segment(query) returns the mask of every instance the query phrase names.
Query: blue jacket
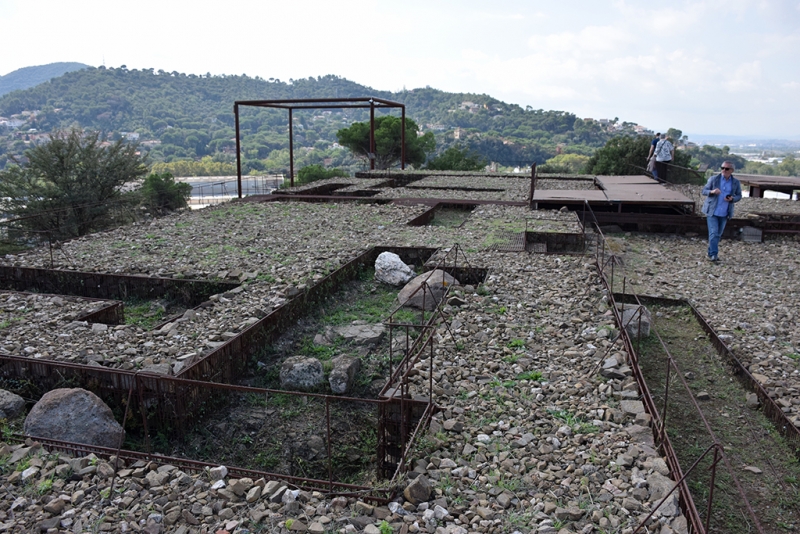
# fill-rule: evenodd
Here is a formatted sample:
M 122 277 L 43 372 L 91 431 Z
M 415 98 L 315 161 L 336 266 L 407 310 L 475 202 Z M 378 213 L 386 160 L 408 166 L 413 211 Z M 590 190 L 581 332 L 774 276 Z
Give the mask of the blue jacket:
M 710 191 L 719 188 L 721 179 L 723 179 L 722 174 L 717 174 L 709 179 L 702 192 L 702 195 L 707 197 L 703 205 L 702 210 L 703 214 L 708 217 L 714 214 L 719 197 L 717 194 L 710 194 Z M 733 218 L 734 208 L 734 203 L 740 201 L 742 197 L 741 182 L 731 174 L 732 188 L 731 192 L 733 199 L 728 205 L 728 210 L 727 219 Z

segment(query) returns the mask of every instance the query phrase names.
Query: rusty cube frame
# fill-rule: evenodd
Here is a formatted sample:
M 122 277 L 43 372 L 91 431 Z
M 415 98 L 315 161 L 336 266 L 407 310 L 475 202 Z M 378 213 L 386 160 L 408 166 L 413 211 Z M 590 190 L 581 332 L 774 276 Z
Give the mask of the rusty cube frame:
M 290 99 L 274 100 L 253 100 L 235 101 L 234 108 L 236 139 L 237 173 L 237 185 L 238 197 L 242 199 L 241 172 L 241 143 L 239 113 L 240 106 L 288 109 L 289 116 L 290 185 L 294 187 L 293 128 L 293 110 L 298 109 L 338 109 L 355 108 L 370 109 L 370 169 L 374 171 L 375 136 L 374 113 L 376 108 L 381 109 L 401 108 L 401 169 L 405 169 L 405 151 L 406 147 L 405 134 L 405 123 L 406 113 L 405 104 L 375 97 L 360 97 L 355 98 Z

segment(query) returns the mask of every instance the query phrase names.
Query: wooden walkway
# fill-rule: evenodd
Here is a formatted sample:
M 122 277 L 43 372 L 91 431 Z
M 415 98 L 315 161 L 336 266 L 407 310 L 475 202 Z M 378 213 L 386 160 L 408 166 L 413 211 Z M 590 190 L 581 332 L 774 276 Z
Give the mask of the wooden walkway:
M 566 205 L 587 202 L 593 207 L 598 206 L 616 206 L 621 212 L 623 205 L 629 205 L 677 208 L 684 211 L 694 212 L 694 201 L 682 194 L 667 188 L 647 176 L 599 176 L 594 179 L 598 189 L 592 190 L 536 190 L 533 199 L 534 205 L 541 206 L 551 204 L 561 204 Z

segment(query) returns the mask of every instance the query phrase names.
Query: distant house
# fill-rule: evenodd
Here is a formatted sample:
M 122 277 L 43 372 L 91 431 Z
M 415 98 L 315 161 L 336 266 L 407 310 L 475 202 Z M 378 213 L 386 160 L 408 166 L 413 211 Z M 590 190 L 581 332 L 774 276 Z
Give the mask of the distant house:
M 126 139 L 132 141 L 138 141 L 140 134 L 136 132 L 121 132 L 121 136 Z
M 25 124 L 25 120 L 10 118 L 12 119 L 5 119 L 4 121 L 0 120 L 0 125 L 3 125 L 9 128 L 14 129 L 18 128 Z

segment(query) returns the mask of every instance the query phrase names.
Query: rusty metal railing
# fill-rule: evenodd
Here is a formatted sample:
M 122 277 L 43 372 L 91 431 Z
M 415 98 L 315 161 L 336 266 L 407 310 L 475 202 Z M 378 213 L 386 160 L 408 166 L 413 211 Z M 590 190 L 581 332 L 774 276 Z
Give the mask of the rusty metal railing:
M 389 350 L 388 361 L 390 377 L 379 396 L 393 401 L 381 408 L 384 412 L 381 418 L 379 460 L 379 470 L 394 483 L 405 469 L 408 455 L 414 444 L 415 440 L 436 410 L 433 397 L 434 334 L 438 325 L 443 325 L 453 337 L 444 311 L 452 286 L 442 282 L 428 282 L 435 270 L 443 270 L 464 284 L 476 284 L 483 281 L 487 273 L 486 269 L 476 269 L 471 267 L 461 246 L 456 243 L 443 257 L 439 258 L 427 278 L 409 297 L 422 296 L 421 317 L 419 323 L 411 323 L 397 319 L 398 313 L 404 306 L 403 301 L 393 310 L 384 322 L 389 328 Z M 427 390 L 411 391 L 411 373 L 417 364 L 425 359 L 427 352 L 428 376 Z M 393 368 L 395 329 L 400 329 L 405 338 L 403 354 L 397 366 Z M 433 290 L 439 284 L 443 295 L 437 299 Z M 433 310 L 427 311 L 429 303 L 433 303 Z
M 705 534 L 709 533 L 711 512 L 714 496 L 713 490 L 718 465 L 722 465 L 735 484 L 747 512 L 758 532 L 764 532 L 725 454 L 723 446 L 718 440 L 703 414 L 680 369 L 657 330 L 651 325 L 651 333 L 655 333 L 667 357 L 667 379 L 663 412 L 658 409 L 638 363 L 638 353 L 623 321 L 615 296 L 614 287 L 621 283 L 623 295 L 628 295 L 641 307 L 641 301 L 635 293 L 626 293 L 627 279 L 624 269 L 624 262 L 612 251 L 599 226 L 591 208 L 587 205 L 585 221 L 595 227 L 597 239 L 595 250 L 596 262 L 601 280 L 605 287 L 610 305 L 620 330 L 620 336 L 625 346 L 631 368 L 647 411 L 653 419 L 654 436 L 668 463 L 671 475 L 676 484 L 670 493 L 678 490 L 682 509 L 687 518 L 691 533 Z M 696 412 L 701 419 L 712 443 L 685 473 L 668 435 L 666 422 L 671 370 L 675 371 Z M 706 506 L 707 510 L 704 522 L 699 513 L 686 481 L 691 473 L 699 469 L 700 463 L 711 452 L 715 455 L 709 468 L 711 484 Z M 638 526 L 633 533 L 640 532 L 661 504 L 668 498 L 669 493 Z M 638 323 L 637 346 L 641 341 L 641 313 L 632 316 Z
M 332 460 L 337 447 L 331 429 L 331 407 L 343 403 L 377 409 L 376 426 L 381 426 L 379 445 L 385 453 L 389 444 L 396 444 L 397 460 L 390 471 L 384 468 L 381 472 L 395 481 L 405 465 L 408 452 L 435 410 L 432 398 L 432 372 L 427 383 L 427 391 L 412 392 L 409 383 L 414 365 L 426 357 L 432 367 L 434 359 L 434 333 L 444 300 L 429 314 L 424 310 L 420 324 L 402 326 L 406 328 L 421 328 L 423 332 L 394 369 L 389 355 L 389 382 L 397 394 L 388 395 L 388 385 L 377 399 L 347 397 L 241 386 L 230 383 L 244 370 L 250 357 L 299 317 L 310 310 L 344 282 L 353 278 L 383 251 L 392 250 L 404 257 L 406 262 L 421 264 L 434 250 L 377 247 L 368 251 L 274 311 L 269 315 L 211 353 L 178 377 L 48 360 L 28 359 L 0 353 L 0 378 L 21 380 L 33 385 L 39 394 L 57 387 L 83 387 L 96 393 L 121 415 L 124 409 L 124 421 L 140 419 L 145 452 L 148 458 L 167 458 L 153 453 L 152 435 L 160 431 L 172 435 L 185 433 L 203 420 L 202 412 L 224 406 L 232 395 L 253 395 L 264 398 L 279 394 L 324 403 L 324 413 L 319 423 L 326 428 L 327 466 L 328 480 L 312 477 L 294 477 L 285 473 L 257 472 L 263 476 L 293 481 L 306 487 L 339 494 L 356 491 L 365 495 L 376 491 L 384 498 L 388 491 L 378 488 L 345 484 L 334 480 Z M 487 270 L 471 268 L 459 245 L 454 245 L 435 265 L 470 284 L 483 279 Z M 74 444 L 55 442 L 64 447 L 75 449 Z M 136 457 L 133 451 L 120 451 L 120 454 Z M 386 468 L 385 454 L 380 457 L 382 466 Z

